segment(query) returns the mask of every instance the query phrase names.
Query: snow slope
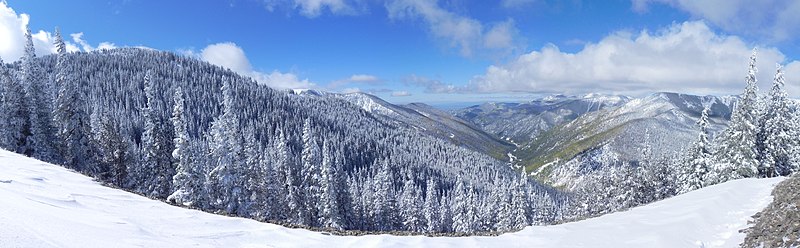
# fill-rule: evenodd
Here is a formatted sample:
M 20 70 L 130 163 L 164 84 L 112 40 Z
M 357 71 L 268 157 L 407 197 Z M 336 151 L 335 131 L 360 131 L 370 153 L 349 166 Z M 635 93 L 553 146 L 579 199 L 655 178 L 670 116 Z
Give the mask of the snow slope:
M 744 228 L 749 217 L 766 206 L 771 200 L 770 192 L 774 185 L 782 179 L 745 179 L 710 187 L 627 211 L 567 224 L 529 227 L 519 232 L 493 237 L 404 237 L 385 235 L 375 235 L 352 237 L 331 236 L 300 229 L 292 229 L 245 219 L 220 216 L 173 206 L 119 190 L 105 187 L 84 176 L 60 167 L 0 150 L 0 247 L 330 247 L 609 247 L 698 247 L 701 243 L 708 247 L 734 247 L 745 237 L 737 231 Z

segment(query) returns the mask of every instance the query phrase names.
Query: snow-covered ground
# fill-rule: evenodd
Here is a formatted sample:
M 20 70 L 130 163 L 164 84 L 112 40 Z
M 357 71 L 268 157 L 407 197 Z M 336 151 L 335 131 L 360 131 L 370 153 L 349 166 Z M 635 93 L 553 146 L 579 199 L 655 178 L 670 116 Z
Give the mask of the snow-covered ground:
M 225 217 L 177 207 L 119 190 L 104 187 L 87 177 L 59 167 L 0 150 L 0 247 L 280 247 L 516 247 L 699 247 L 702 243 L 706 247 L 735 247 L 745 237 L 737 231 L 744 228 L 749 217 L 766 206 L 771 200 L 770 191 L 781 179 L 744 179 L 706 188 L 627 211 L 563 225 L 529 227 L 519 232 L 493 237 L 436 237 L 375 235 L 352 237 L 331 236 L 300 229 L 291 229 L 240 218 Z

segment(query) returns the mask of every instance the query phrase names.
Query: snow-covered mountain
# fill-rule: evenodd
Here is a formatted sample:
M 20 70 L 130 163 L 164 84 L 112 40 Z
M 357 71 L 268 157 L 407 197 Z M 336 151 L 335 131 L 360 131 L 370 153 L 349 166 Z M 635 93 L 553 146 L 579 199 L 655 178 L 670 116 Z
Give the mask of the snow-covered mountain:
M 696 139 L 698 131 L 696 124 L 702 110 L 707 106 L 710 110 L 711 124 L 709 128 L 712 134 L 721 131 L 727 124 L 735 97 L 698 96 L 674 93 L 656 93 L 643 98 L 631 100 L 620 106 L 587 113 L 574 120 L 546 131 L 518 149 L 515 153 L 527 167 L 528 171 L 546 181 L 559 185 L 567 183 L 580 174 L 581 163 L 602 157 L 609 161 L 636 161 L 641 159 L 641 149 L 646 145 L 652 146 L 653 156 L 676 156 Z
M 442 237 L 374 235 L 354 236 L 338 236 L 301 229 L 293 229 L 248 219 L 222 216 L 178 207 L 120 190 L 103 186 L 92 179 L 59 166 L 46 163 L 0 149 L 0 247 L 249 247 L 533 247 L 733 247 L 742 242 L 744 234 L 737 232 L 746 227 L 750 216 L 764 208 L 771 201 L 770 190 L 784 178 L 756 179 L 743 179 L 705 188 L 630 210 L 576 222 L 550 226 L 532 226 L 518 232 L 496 236 Z
M 341 94 L 327 93 L 331 95 L 346 100 L 373 114 L 385 117 L 399 124 L 415 129 L 423 133 L 484 153 L 500 159 L 506 160 L 505 151 L 511 149 L 513 145 L 490 134 L 470 123 L 445 112 L 423 103 L 413 103 L 405 105 L 397 105 L 389 103 L 375 96 L 364 93 L 357 93 Z
M 455 116 L 470 122 L 488 132 L 519 144 L 528 142 L 536 137 L 542 132 L 548 130 L 552 127 L 572 120 L 586 113 L 620 105 L 628 102 L 631 98 L 624 96 L 593 94 L 589 94 L 581 96 L 568 96 L 558 94 L 522 103 L 499 103 L 491 102 L 454 111 Z

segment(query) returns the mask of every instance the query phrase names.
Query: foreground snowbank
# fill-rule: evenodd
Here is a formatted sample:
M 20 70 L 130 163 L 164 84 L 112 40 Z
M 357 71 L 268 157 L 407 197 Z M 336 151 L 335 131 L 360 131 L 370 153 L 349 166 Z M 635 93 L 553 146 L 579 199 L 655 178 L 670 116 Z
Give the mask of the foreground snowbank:
M 291 229 L 240 218 L 225 217 L 177 207 L 119 190 L 103 187 L 88 177 L 71 172 L 61 167 L 31 159 L 0 149 L 0 247 L 460 247 L 681 247 L 735 247 L 745 237 L 737 231 L 746 227 L 747 220 L 771 201 L 770 191 L 781 179 L 745 179 L 710 187 L 627 211 L 563 225 L 529 227 L 519 232 L 493 237 L 401 237 L 386 235 L 376 235 L 353 237 L 330 236 L 301 229 Z

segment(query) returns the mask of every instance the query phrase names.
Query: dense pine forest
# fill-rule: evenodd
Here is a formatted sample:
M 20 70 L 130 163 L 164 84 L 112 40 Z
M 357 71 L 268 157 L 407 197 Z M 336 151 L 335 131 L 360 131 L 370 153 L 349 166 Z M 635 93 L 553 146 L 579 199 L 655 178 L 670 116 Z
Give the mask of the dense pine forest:
M 136 48 L 123 48 L 90 52 L 67 53 L 64 43 L 56 31 L 58 54 L 36 57 L 30 33 L 22 60 L 0 65 L 0 121 L 0 147 L 61 165 L 94 177 L 107 184 L 161 200 L 206 211 L 280 223 L 344 230 L 384 231 L 407 231 L 417 233 L 468 233 L 518 230 L 531 224 L 551 224 L 629 208 L 735 178 L 785 176 L 798 169 L 798 139 L 794 103 L 785 96 L 783 74 L 779 68 L 768 98 L 757 96 L 754 55 L 748 72 L 746 89 L 734 111 L 727 129 L 718 135 L 707 132 L 707 110 L 700 118 L 698 139 L 685 154 L 655 158 L 646 143 L 642 149 L 645 159 L 631 164 L 595 158 L 580 162 L 588 176 L 576 189 L 557 189 L 539 183 L 505 163 L 489 156 L 422 133 L 381 116 L 374 115 L 340 98 L 275 90 L 223 68 L 192 58 L 167 52 Z
M 389 231 L 443 232 L 508 231 L 535 223 L 550 223 L 567 218 L 565 210 L 570 203 L 567 195 L 522 176 L 504 163 L 487 156 L 422 134 L 371 114 L 341 99 L 274 90 L 222 68 L 195 59 L 147 49 L 126 48 L 86 53 L 65 53 L 63 41 L 58 40 L 59 54 L 36 58 L 30 38 L 22 61 L 3 65 L 3 148 L 63 165 L 112 185 L 151 197 L 208 211 L 276 222 L 340 229 Z

